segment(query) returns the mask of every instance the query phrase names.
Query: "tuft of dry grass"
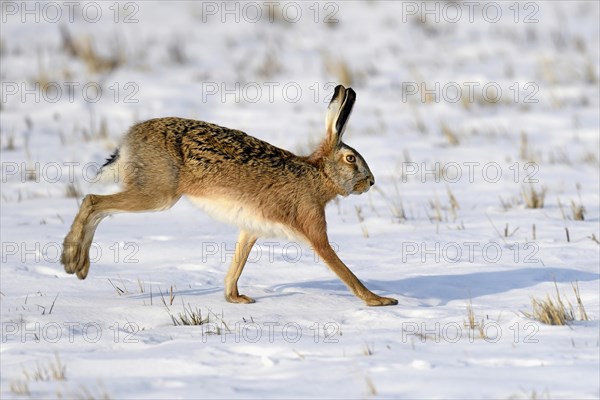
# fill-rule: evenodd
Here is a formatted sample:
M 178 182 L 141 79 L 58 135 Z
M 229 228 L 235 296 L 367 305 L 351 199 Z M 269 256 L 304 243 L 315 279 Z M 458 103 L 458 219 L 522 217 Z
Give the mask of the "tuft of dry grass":
M 562 218 L 565 221 L 570 219 L 577 221 L 584 221 L 585 217 L 586 210 L 581 201 L 581 195 L 578 204 L 575 200 L 571 200 L 570 209 L 571 213 L 570 217 L 566 212 L 560 198 L 557 199 L 558 205 L 561 212 Z
M 10 387 L 10 392 L 18 396 L 30 396 L 30 393 L 31 394 L 29 389 L 28 382 L 20 379 L 10 382 L 10 383 L 9 389 Z
M 470 330 L 470 332 L 475 332 L 476 329 L 479 333 L 479 337 L 483 339 L 488 339 L 486 333 L 485 320 L 483 319 L 479 322 L 476 317 L 473 308 L 471 299 L 469 299 L 469 303 L 466 305 L 467 313 L 467 320 L 462 324 Z
M 578 195 L 579 200 L 579 204 L 575 203 L 575 201 L 571 200 L 571 208 L 573 220 L 583 221 L 584 220 L 585 208 L 584 208 L 582 199 L 581 194 L 581 185 L 580 183 L 576 183 L 576 187 Z
M 507 211 L 511 209 L 516 205 L 520 203 L 518 196 L 514 196 L 510 198 L 506 199 L 501 196 L 499 196 L 499 200 L 503 211 Z
M 221 335 L 223 327 L 227 332 L 231 332 L 231 330 L 222 318 L 210 310 L 208 310 L 206 317 L 202 317 L 202 313 L 200 308 L 192 308 L 189 303 L 186 308 L 182 298 L 183 311 L 175 315 L 171 312 L 168 306 L 164 304 L 174 326 L 195 326 L 208 325 L 208 332 L 203 332 L 206 334 L 212 334 Z M 211 321 L 211 313 L 213 317 Z
M 102 384 L 99 389 L 95 390 L 82 385 L 80 385 L 77 390 L 73 392 L 63 393 L 61 390 L 57 389 L 56 394 L 56 398 L 61 399 L 65 398 L 68 399 L 97 400 L 108 400 L 112 399 Z
M 348 64 L 345 60 L 335 60 L 330 57 L 327 53 L 324 57 L 325 68 L 330 75 L 334 76 L 337 82 L 342 85 L 346 87 L 352 86 L 353 83 L 356 83 L 357 78 L 350 68 Z
M 262 62 L 255 71 L 256 75 L 266 80 L 273 79 L 275 76 L 283 71 L 283 66 L 280 62 L 274 50 L 270 50 L 270 51 L 266 53 Z
M 381 195 L 387 204 L 391 214 L 393 222 L 398 222 L 400 223 L 407 220 L 408 218 L 402 199 L 398 185 L 398 183 L 394 178 L 393 182 L 394 192 L 393 196 L 388 196 L 379 186 L 375 186 L 374 190 Z
M 52 361 L 45 365 L 38 363 L 35 368 L 29 370 L 23 369 L 23 378 L 12 381 L 9 386 L 11 393 L 21 396 L 30 396 L 30 392 L 28 382 L 49 381 L 66 381 L 66 366 L 61 361 L 57 353 L 55 355 L 55 359 Z
M 27 380 L 34 381 L 48 381 L 52 380 L 57 381 L 62 381 L 66 380 L 66 367 L 61 361 L 58 355 L 59 354 L 55 354 L 55 359 L 51 361 L 45 366 L 38 364 L 36 369 L 30 374 L 24 370 L 23 372 Z
M 586 153 L 582 155 L 580 161 L 583 163 L 590 164 L 596 166 L 600 163 L 600 161 L 597 155 L 591 151 L 587 151 Z
M 431 215 L 427 209 L 426 210 L 430 222 L 450 222 L 449 213 L 450 213 L 452 218 L 452 222 L 456 221 L 458 218 L 457 210 L 461 208 L 456 198 L 448 186 L 447 188 L 447 192 L 449 204 L 447 205 L 442 205 L 436 193 L 434 198 L 429 200 L 429 206 L 431 210 L 432 214 Z
M 556 297 L 552 298 L 548 295 L 543 299 L 532 298 L 532 312 L 526 312 L 522 311 L 522 314 L 529 318 L 534 319 L 546 325 L 566 325 L 575 320 L 575 313 L 572 305 L 567 301 L 566 305 L 562 299 L 555 280 L 554 280 L 556 291 Z M 586 321 L 589 319 L 580 296 L 579 288 L 577 281 L 572 285 L 578 306 L 579 320 Z
M 16 147 L 14 137 L 14 132 L 12 132 L 8 135 L 7 139 L 5 147 L 4 145 L 4 150 L 7 151 L 12 151 L 16 150 Z
M 60 31 L 62 42 L 62 47 L 65 52 L 72 56 L 81 60 L 86 66 L 91 73 L 100 73 L 112 71 L 125 63 L 125 58 L 122 52 L 118 47 L 111 56 L 101 56 L 96 50 L 93 44 L 93 39 L 90 37 L 74 40 L 66 25 L 60 25 Z
M 202 325 L 206 324 L 210 322 L 210 316 L 203 318 L 202 317 L 201 309 L 197 308 L 192 309 L 192 308 L 188 303 L 188 307 L 183 306 L 183 313 L 180 312 L 176 318 L 173 314 L 170 314 L 174 326 L 195 326 Z
M 571 204 L 571 208 L 572 216 L 573 220 L 582 221 L 584 220 L 585 210 L 584 206 L 580 204 L 576 204 L 572 199 Z
M 537 209 L 544 207 L 544 203 L 546 192 L 546 188 L 542 188 L 537 191 L 532 184 L 528 188 L 524 187 L 522 189 L 522 194 L 526 208 Z
M 565 305 L 562 301 L 559 296 L 554 301 L 548 294 L 546 298 L 547 299 L 543 300 L 532 298 L 532 305 L 533 309 L 532 313 L 523 312 L 524 315 L 528 317 L 536 320 L 544 324 L 551 325 L 566 325 L 575 318 L 571 310 L 567 309 Z

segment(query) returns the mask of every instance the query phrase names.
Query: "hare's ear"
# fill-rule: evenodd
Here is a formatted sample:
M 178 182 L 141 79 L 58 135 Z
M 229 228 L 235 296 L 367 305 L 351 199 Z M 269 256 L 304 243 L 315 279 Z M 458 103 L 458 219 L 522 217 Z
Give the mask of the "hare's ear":
M 341 141 L 345 128 L 353 107 L 356 97 L 354 90 L 350 88 L 346 90 L 342 85 L 338 85 L 335 89 L 332 99 L 328 107 L 326 118 L 326 130 L 329 141 L 332 146 L 337 146 Z

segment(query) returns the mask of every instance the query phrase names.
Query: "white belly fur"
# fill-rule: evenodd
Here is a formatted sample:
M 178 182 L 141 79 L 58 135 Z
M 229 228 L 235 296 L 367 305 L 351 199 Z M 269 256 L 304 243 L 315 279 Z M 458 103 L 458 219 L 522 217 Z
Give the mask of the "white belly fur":
M 271 237 L 286 238 L 297 241 L 297 237 L 291 229 L 280 223 L 273 222 L 265 219 L 260 211 L 252 207 L 230 199 L 222 198 L 215 199 L 213 198 L 197 197 L 187 196 L 193 204 L 201 208 L 208 214 L 214 218 L 226 223 L 231 224 L 254 234 L 259 237 Z

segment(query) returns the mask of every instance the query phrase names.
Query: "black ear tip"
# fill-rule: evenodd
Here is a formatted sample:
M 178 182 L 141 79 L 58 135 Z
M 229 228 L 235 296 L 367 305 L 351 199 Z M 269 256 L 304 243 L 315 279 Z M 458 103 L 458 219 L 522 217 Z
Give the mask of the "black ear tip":
M 344 94 L 346 93 L 346 89 L 341 85 L 337 85 L 334 90 L 334 92 L 330 102 L 332 102 L 331 103 L 335 101 L 339 98 L 340 94 L 344 93 Z M 341 98 L 340 101 L 343 101 L 343 98 Z
M 356 99 L 356 95 L 355 91 L 351 88 L 348 88 L 346 91 L 347 96 L 349 100 L 354 101 Z

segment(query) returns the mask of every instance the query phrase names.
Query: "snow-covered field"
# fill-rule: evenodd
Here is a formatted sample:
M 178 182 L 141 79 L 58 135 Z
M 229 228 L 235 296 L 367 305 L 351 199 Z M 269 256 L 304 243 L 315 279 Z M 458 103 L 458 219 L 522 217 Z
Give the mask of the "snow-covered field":
M 600 397 L 599 298 L 600 231 L 599 220 L 599 7 L 597 2 L 388 2 L 382 1 L 306 2 L 59 2 L 1 2 L 1 235 L 1 398 L 380 398 L 596 398 Z M 303 245 L 275 239 L 259 240 L 240 281 L 240 291 L 258 300 L 250 305 L 228 304 L 223 297 L 223 281 L 237 236 L 236 228 L 213 221 L 185 199 L 163 213 L 115 215 L 101 222 L 95 238 L 90 275 L 83 281 L 65 273 L 58 260 L 63 241 L 84 194 L 114 192 L 115 184 L 94 182 L 95 172 L 133 122 L 166 115 L 195 118 L 238 129 L 292 151 L 307 153 L 322 137 L 326 105 L 337 82 L 352 86 L 358 95 L 345 140 L 366 158 L 378 182 L 368 194 L 340 199 L 327 208 L 330 237 L 342 259 L 372 291 L 400 300 L 396 307 L 367 308 Z M 527 317 L 533 300 L 556 296 L 555 283 L 564 302 L 573 304 L 575 320 L 568 326 L 548 326 Z M 197 326 L 174 326 L 172 318 L 196 309 L 211 322 Z M 528 208 L 532 191 L 545 194 L 543 208 Z M 576 283 L 589 320 L 582 322 L 573 287 Z M 470 329 L 468 307 L 474 315 L 475 329 Z M 582 206 L 584 220 L 576 218 Z

